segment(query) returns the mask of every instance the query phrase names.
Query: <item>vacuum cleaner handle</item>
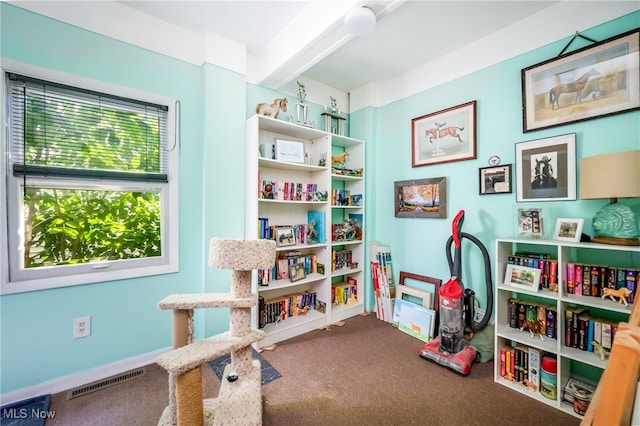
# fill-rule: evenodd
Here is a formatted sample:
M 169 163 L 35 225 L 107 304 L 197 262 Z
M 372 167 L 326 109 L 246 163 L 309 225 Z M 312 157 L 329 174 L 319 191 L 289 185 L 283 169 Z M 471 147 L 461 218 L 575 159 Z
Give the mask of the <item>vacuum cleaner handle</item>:
M 460 210 L 452 222 L 452 235 L 454 240 L 455 246 L 458 250 L 461 246 L 461 232 L 464 219 L 465 210 Z

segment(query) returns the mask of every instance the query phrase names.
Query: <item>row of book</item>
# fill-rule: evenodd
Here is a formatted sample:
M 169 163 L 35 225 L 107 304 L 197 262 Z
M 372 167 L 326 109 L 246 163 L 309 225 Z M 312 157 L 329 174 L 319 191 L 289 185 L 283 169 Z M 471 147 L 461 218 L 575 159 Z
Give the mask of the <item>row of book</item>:
M 574 263 L 570 262 L 566 264 L 566 290 L 568 294 L 601 297 L 604 293 L 604 289 L 614 289 L 627 288 L 631 292 L 627 298 L 627 303 L 632 304 L 636 290 L 640 281 L 640 270 L 633 268 L 619 268 L 600 265 L 593 265 Z
M 517 383 L 534 391 L 539 391 L 540 387 L 540 374 L 541 362 L 543 354 L 540 350 L 520 344 L 514 346 L 505 346 L 500 349 L 499 369 L 501 378 Z
M 564 345 L 586 351 L 595 352 L 594 342 L 606 349 L 611 349 L 614 336 L 618 326 L 616 321 L 591 315 L 589 309 L 567 306 L 565 310 L 564 335 Z M 516 298 L 509 298 L 509 326 L 513 328 L 522 329 L 525 321 L 536 322 L 540 325 L 540 334 L 550 338 L 558 339 L 557 326 L 558 322 L 556 306 L 533 301 L 524 300 Z
M 507 262 L 510 264 L 514 264 L 539 269 L 541 271 L 540 275 L 539 288 L 541 289 L 545 288 L 554 290 L 557 289 L 558 277 L 558 263 L 556 259 L 551 259 L 549 255 L 545 254 L 540 254 L 525 252 L 516 252 L 514 255 L 508 256 Z
M 340 250 L 332 249 L 332 271 L 337 271 L 349 268 L 353 268 L 354 264 L 353 259 L 353 254 L 351 250 Z
M 372 283 L 374 293 L 376 301 L 376 314 L 377 318 L 386 322 L 393 322 L 394 317 L 393 306 L 394 308 L 393 300 L 395 297 L 395 283 L 394 279 L 390 246 L 376 242 L 370 242 L 370 260 Z
M 307 211 L 307 224 L 269 225 L 269 219 L 265 217 L 259 217 L 257 225 L 258 229 L 258 238 L 275 240 L 279 247 L 284 243 L 287 245 L 325 243 L 325 211 Z
M 346 282 L 341 282 L 333 284 L 331 291 L 332 293 L 331 298 L 333 305 L 339 306 L 342 305 L 351 305 L 357 303 L 357 298 L 358 294 L 357 289 L 357 280 L 353 277 L 346 277 Z
M 505 379 L 519 384 L 535 392 L 540 391 L 549 397 L 554 397 L 553 383 L 550 390 L 545 388 L 550 385 L 542 382 L 540 375 L 543 357 L 547 356 L 543 351 L 520 344 L 514 346 L 505 346 L 500 349 L 500 376 Z M 583 398 L 589 399 L 595 393 L 596 385 L 585 380 L 570 376 L 562 388 L 562 402 L 574 406 L 575 394 L 579 391 Z
M 612 349 L 613 340 L 618 327 L 618 322 L 609 319 L 591 315 L 589 309 L 576 307 L 567 307 L 565 310 L 566 317 L 565 322 L 565 346 L 576 348 L 583 351 L 594 352 L 598 345 L 607 350 Z
M 289 224 L 285 225 L 268 225 L 268 218 L 258 218 L 258 239 L 265 239 L 276 240 L 278 243 L 278 236 L 286 233 L 288 239 L 286 245 L 305 244 L 308 233 L 308 224 L 299 224 L 293 225 Z
M 325 312 L 326 306 L 321 302 L 317 300 L 315 292 L 303 292 L 266 300 L 261 296 L 259 296 L 258 325 L 261 329 L 268 324 L 279 323 L 293 317 L 301 315 L 307 315 L 309 311 L 316 309 L 320 312 Z
M 267 180 L 261 180 L 260 185 L 259 198 L 264 199 L 295 201 L 327 201 L 325 200 L 321 200 L 316 183 L 307 183 L 307 184 L 292 182 L 282 182 Z
M 540 323 L 540 334 L 552 338 L 557 338 L 557 310 L 555 305 L 544 304 L 539 302 L 524 300 L 516 298 L 510 298 L 508 302 L 509 304 L 509 326 L 512 328 L 523 328 L 525 321 L 536 322 Z
M 302 255 L 299 251 L 280 253 L 275 262 L 274 267 L 267 269 L 262 269 L 258 271 L 258 286 L 268 286 L 271 281 L 278 280 L 290 279 L 290 269 L 292 265 L 302 263 L 304 266 L 305 276 L 318 272 L 317 256 L 313 254 Z

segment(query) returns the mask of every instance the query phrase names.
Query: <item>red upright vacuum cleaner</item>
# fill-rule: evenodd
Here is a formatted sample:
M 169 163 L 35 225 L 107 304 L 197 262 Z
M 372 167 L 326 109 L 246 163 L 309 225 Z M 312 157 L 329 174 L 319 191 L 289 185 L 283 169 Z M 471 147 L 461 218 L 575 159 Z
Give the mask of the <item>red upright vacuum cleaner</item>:
M 459 374 L 466 376 L 470 373 L 472 363 L 480 361 L 480 355 L 477 351 L 469 342 L 475 332 L 480 330 L 486 326 L 491 316 L 493 307 L 493 297 L 490 258 L 486 248 L 475 236 L 461 232 L 462 225 L 464 220 L 464 210 L 460 210 L 454 219 L 452 225 L 452 235 L 447 242 L 447 259 L 450 267 L 451 277 L 439 290 L 439 317 L 440 323 L 439 334 L 436 338 L 422 346 L 418 352 L 421 357 L 444 366 Z M 474 324 L 475 308 L 475 294 L 472 290 L 464 288 L 461 275 L 461 242 L 463 238 L 469 239 L 481 250 L 485 266 L 485 279 L 487 295 L 487 304 L 483 318 L 478 322 Z M 451 258 L 451 244 L 455 243 L 455 258 Z

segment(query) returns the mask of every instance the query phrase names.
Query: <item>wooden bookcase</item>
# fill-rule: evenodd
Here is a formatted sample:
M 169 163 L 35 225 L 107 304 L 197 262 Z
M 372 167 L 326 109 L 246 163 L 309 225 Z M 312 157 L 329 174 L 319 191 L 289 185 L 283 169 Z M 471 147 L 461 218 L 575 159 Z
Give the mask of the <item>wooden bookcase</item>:
M 599 378 L 607 364 L 608 358 L 603 361 L 596 352 L 590 352 L 571 347 L 565 345 L 565 327 L 567 323 L 567 311 L 574 307 L 588 309 L 593 315 L 617 321 L 627 321 L 632 307 L 599 297 L 571 294 L 567 290 L 566 263 L 576 263 L 633 269 L 640 263 L 640 247 L 619 246 L 588 243 L 578 243 L 553 240 L 518 239 L 497 239 L 495 250 L 495 365 L 494 378 L 495 382 L 549 405 L 578 417 L 572 406 L 562 402 L 564 386 L 572 375 L 589 379 Z M 537 349 L 544 354 L 557 358 L 557 374 L 556 378 L 557 396 L 555 400 L 547 398 L 539 392 L 521 384 L 503 378 L 500 373 L 500 349 L 517 344 Z M 504 284 L 505 272 L 509 257 L 517 251 L 549 254 L 558 264 L 557 274 L 558 292 L 545 288 L 535 291 L 517 288 Z M 532 338 L 528 331 L 510 327 L 509 300 L 513 298 L 540 303 L 556 309 L 556 338 Z M 593 377 L 583 377 L 587 372 Z
M 289 278 L 270 280 L 267 285 L 258 285 L 259 273 L 254 271 L 252 279 L 252 288 L 266 303 L 306 294 L 304 301 L 315 301 L 308 310 L 279 321 L 261 325 L 259 308 L 252 313 L 252 326 L 264 330 L 267 336 L 255 346 L 264 347 L 315 329 L 324 327 L 364 311 L 364 271 L 368 264 L 365 258 L 364 217 L 364 142 L 359 140 L 255 114 L 246 121 L 246 198 L 245 239 L 260 239 L 260 219 L 268 219 L 268 226 L 308 225 L 309 211 L 324 218 L 324 223 L 318 231 L 325 240 L 317 242 L 298 241 L 293 245 L 285 245 L 277 247 L 277 256 L 282 257 L 293 252 L 303 257 L 313 257 L 316 263 L 324 265 L 324 271 L 317 271 L 293 282 Z M 270 158 L 277 140 L 304 144 L 304 159 L 302 163 Z M 332 239 L 332 230 L 354 216 L 358 218 L 360 231 L 357 238 Z M 333 304 L 337 286 L 344 288 L 346 282 L 355 283 L 356 294 L 349 298 L 348 303 Z M 264 198 L 263 189 L 265 181 L 277 183 L 280 190 L 274 199 Z M 302 193 L 300 197 L 285 197 L 283 191 L 284 183 L 296 183 L 294 191 Z M 344 167 L 333 168 L 331 160 L 345 151 L 349 153 Z M 339 193 L 342 201 L 347 193 L 359 196 L 359 205 L 334 201 Z M 331 267 L 336 258 L 349 258 L 350 264 L 337 269 Z

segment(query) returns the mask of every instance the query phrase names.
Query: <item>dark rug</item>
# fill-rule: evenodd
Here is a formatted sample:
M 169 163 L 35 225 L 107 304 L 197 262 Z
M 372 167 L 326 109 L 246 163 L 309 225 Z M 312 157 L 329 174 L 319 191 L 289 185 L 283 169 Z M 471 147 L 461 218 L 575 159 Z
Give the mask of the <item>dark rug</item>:
M 280 373 L 253 348 L 253 360 L 258 359 L 261 364 L 261 384 L 264 385 L 281 377 Z M 231 354 L 227 354 L 208 363 L 217 377 L 222 382 L 222 375 L 226 366 L 231 362 Z

